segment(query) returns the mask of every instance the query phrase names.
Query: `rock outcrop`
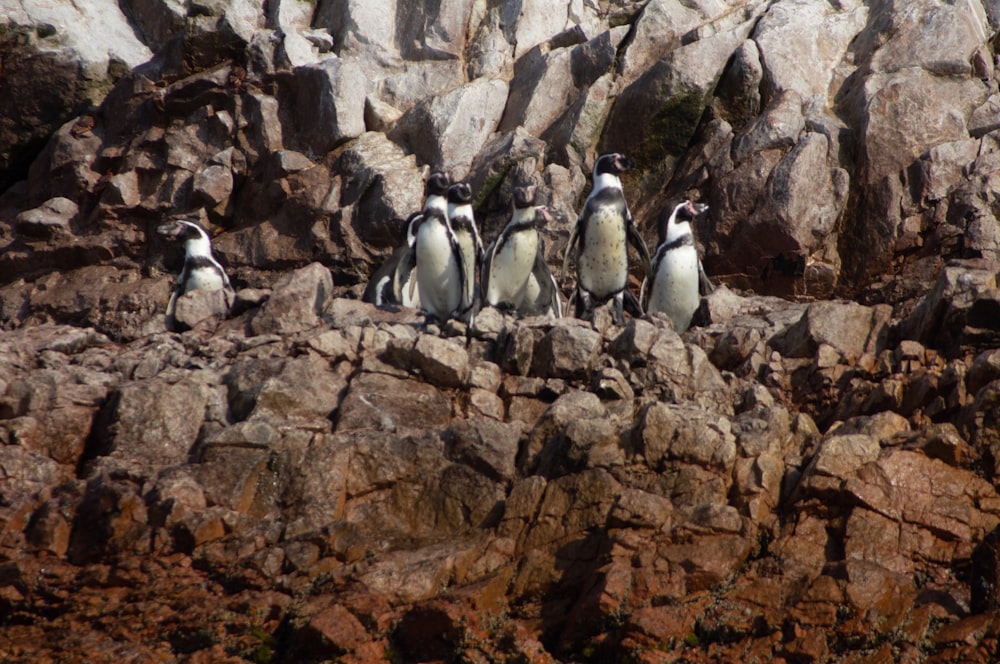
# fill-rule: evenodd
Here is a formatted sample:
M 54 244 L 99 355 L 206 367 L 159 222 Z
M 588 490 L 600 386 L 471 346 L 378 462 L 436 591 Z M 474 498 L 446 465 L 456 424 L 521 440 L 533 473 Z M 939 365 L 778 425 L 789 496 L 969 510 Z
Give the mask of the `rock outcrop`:
M 217 2 L 94 2 L 85 7 L 9 2 L 0 29 L 0 651 L 5 661 L 845 661 L 993 661 L 1000 634 L 1000 415 L 997 177 L 1000 161 L 996 51 L 1000 13 L 992 2 L 822 3 L 788 0 L 439 3 L 221 0 Z M 624 150 L 638 162 L 624 187 L 641 232 L 651 244 L 659 211 L 685 197 L 710 205 L 696 230 L 715 289 L 682 336 L 661 316 L 628 317 L 621 327 L 600 307 L 591 320 L 508 317 L 490 308 L 473 325 L 427 326 L 418 310 L 361 303 L 366 280 L 399 243 L 405 217 L 420 207 L 425 173 L 440 167 L 472 184 L 483 239 L 492 240 L 507 221 L 513 187 L 535 183 L 555 220 L 543 231 L 549 265 L 558 267 L 597 153 Z M 206 227 L 237 291 L 227 315 L 201 292 L 177 304 L 178 331 L 167 331 L 164 313 L 183 255 L 154 232 L 168 218 L 192 219 Z

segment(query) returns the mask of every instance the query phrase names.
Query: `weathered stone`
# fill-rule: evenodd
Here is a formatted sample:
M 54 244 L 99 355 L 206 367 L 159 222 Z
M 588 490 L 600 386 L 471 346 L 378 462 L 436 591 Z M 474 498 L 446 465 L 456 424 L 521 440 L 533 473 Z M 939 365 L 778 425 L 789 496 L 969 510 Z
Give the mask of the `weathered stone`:
M 454 341 L 428 335 L 419 335 L 415 344 L 406 339 L 398 342 L 391 341 L 386 351 L 386 359 L 390 364 L 416 373 L 425 377 L 430 383 L 442 387 L 461 387 L 467 384 L 470 372 L 468 354 L 465 348 Z
M 710 469 L 716 469 L 728 474 L 732 471 L 736 456 L 735 436 L 731 432 L 730 422 L 726 419 L 695 408 L 658 403 L 649 407 L 644 413 L 641 428 L 641 448 L 647 464 L 653 469 L 662 469 L 666 463 L 673 460 L 697 464 Z
M 186 462 L 198 435 L 209 398 L 209 389 L 203 382 L 191 377 L 171 382 L 164 378 L 133 382 L 123 385 L 114 393 L 105 407 L 103 416 L 107 422 L 106 428 L 96 432 L 101 442 L 98 452 L 132 464 L 156 467 Z
M 419 428 L 432 421 L 444 427 L 450 419 L 451 405 L 447 398 L 431 385 L 414 383 L 389 376 L 376 374 L 362 374 L 352 379 L 338 410 L 336 421 L 337 431 L 344 431 L 372 429 L 392 432 L 398 429 Z
M 844 482 L 853 476 L 855 471 L 863 465 L 876 460 L 880 450 L 878 440 L 872 436 L 863 434 L 834 435 L 822 439 L 819 447 L 803 474 L 803 485 L 814 491 L 839 490 Z
M 253 334 L 292 333 L 307 330 L 319 325 L 330 304 L 333 288 L 333 280 L 328 269 L 319 263 L 314 263 L 308 266 L 292 272 L 278 280 L 274 285 L 271 296 L 251 320 L 250 327 Z
M 515 462 L 521 430 L 519 426 L 481 418 L 456 421 L 449 430 L 450 436 L 446 435 L 449 456 L 498 481 L 509 482 L 515 478 Z
M 336 410 L 342 391 L 348 384 L 344 377 L 330 371 L 327 361 L 310 354 L 287 360 L 279 373 L 267 379 L 259 386 L 253 410 L 248 419 L 275 420 L 285 421 L 296 418 L 311 420 L 330 418 Z
M 528 437 L 527 443 L 519 454 L 519 466 L 523 469 L 534 470 L 547 459 L 551 462 L 563 454 L 562 449 L 566 442 L 565 435 L 567 428 L 572 422 L 586 419 L 594 420 L 606 417 L 606 411 L 597 396 L 591 393 L 574 391 L 559 397 L 538 420 Z
M 585 376 L 595 361 L 601 339 L 600 334 L 578 321 L 570 319 L 564 319 L 553 326 L 539 341 L 532 357 L 532 372 L 544 377 L 568 378 Z
M 289 103 L 281 103 L 281 112 L 289 114 L 282 117 L 282 134 L 285 144 L 307 154 L 322 155 L 348 140 L 359 136 L 365 131 L 364 116 L 364 95 L 358 93 L 366 87 L 365 73 L 356 61 L 330 58 L 296 68 L 287 82 Z
M 995 307 L 996 277 L 993 271 L 974 264 L 968 265 L 947 265 L 938 278 L 933 288 L 900 326 L 903 338 L 913 339 L 951 355 L 956 353 L 965 345 L 987 348 L 993 346 L 992 324 L 986 320 Z
M 389 135 L 391 139 L 404 145 L 414 152 L 423 163 L 434 164 L 436 168 L 451 172 L 456 179 L 464 176 L 470 168 L 473 158 L 496 129 L 502 114 L 508 90 L 507 83 L 501 80 L 479 79 L 450 92 L 420 103 L 403 116 Z
M 787 357 L 809 357 L 814 355 L 822 344 L 829 345 L 850 360 L 855 360 L 865 353 L 877 353 L 884 347 L 887 334 L 888 312 L 881 308 L 869 308 L 850 302 L 823 302 L 810 305 L 796 324 L 770 340 L 769 344 Z
M 167 321 L 172 323 L 172 328 L 181 331 L 195 328 L 209 320 L 225 318 L 229 312 L 231 295 L 222 289 L 212 291 L 198 290 L 190 291 L 175 299 L 172 320 Z
M 37 208 L 20 213 L 15 220 L 15 228 L 19 234 L 32 238 L 46 238 L 60 234 L 67 234 L 71 232 L 71 225 L 77 218 L 79 210 L 77 203 L 63 197 L 58 197 L 49 200 Z

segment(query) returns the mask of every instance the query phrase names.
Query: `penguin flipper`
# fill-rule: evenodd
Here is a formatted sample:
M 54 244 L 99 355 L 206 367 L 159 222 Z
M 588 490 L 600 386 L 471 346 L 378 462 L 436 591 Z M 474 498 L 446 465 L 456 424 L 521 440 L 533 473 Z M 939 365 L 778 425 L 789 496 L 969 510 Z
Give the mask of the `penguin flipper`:
M 640 317 L 644 314 L 643 309 L 639 301 L 631 291 L 626 288 L 622 293 L 624 306 L 633 317 Z
M 394 272 L 393 279 L 392 293 L 397 302 L 402 303 L 403 299 L 402 287 L 406 277 L 409 276 L 410 285 L 408 297 L 412 301 L 417 280 L 412 273 L 416 270 L 416 258 L 415 245 L 407 247 L 397 264 Z
M 652 271 L 650 254 L 647 245 L 629 217 L 628 223 L 626 224 L 628 241 L 633 244 L 640 256 L 644 273 L 645 280 L 652 280 Z
M 650 279 L 644 278 L 642 282 L 640 287 L 640 291 L 638 301 L 640 305 L 644 311 L 648 308 L 647 296 L 646 289 Z
M 704 296 L 714 292 L 715 288 L 705 272 L 701 261 L 699 259 L 698 264 L 699 288 L 699 295 Z
M 491 269 L 496 246 L 498 240 L 494 240 L 486 249 L 482 260 L 480 264 L 480 297 L 485 306 L 488 304 L 487 295 L 489 287 Z
M 566 279 L 567 275 L 569 258 L 571 253 L 573 250 L 579 239 L 580 220 L 578 219 L 577 223 L 574 227 L 565 250 L 561 273 L 563 278 Z
M 461 294 L 458 309 L 452 314 L 460 314 L 471 309 L 474 303 L 474 295 L 464 282 L 467 274 L 465 256 L 457 239 L 453 233 L 449 233 L 449 239 L 451 247 L 452 255 L 458 267 L 458 276 L 460 284 L 460 292 Z

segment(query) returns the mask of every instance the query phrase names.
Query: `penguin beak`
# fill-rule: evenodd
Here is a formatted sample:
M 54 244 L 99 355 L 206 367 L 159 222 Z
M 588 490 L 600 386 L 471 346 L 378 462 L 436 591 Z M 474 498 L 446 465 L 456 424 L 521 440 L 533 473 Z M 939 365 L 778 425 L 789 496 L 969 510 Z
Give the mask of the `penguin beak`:
M 616 167 L 619 172 L 624 172 L 631 169 L 635 167 L 635 162 L 631 159 L 624 155 L 618 155 L 618 158 L 616 160 Z
M 541 226 L 548 224 L 553 223 L 553 219 L 548 211 L 546 206 L 538 206 L 536 209 L 536 215 L 535 217 L 536 225 Z
M 705 212 L 709 209 L 708 205 L 700 203 L 688 203 L 688 209 L 692 216 L 696 216 Z
M 174 222 L 167 222 L 157 227 L 156 232 L 163 236 L 173 238 L 178 235 L 183 227 L 182 225 Z

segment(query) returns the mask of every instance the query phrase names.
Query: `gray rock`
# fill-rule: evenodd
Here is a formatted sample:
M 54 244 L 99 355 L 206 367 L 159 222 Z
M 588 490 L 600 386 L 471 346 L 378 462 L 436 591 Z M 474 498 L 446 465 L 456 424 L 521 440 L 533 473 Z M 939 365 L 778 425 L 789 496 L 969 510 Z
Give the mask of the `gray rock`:
M 158 378 L 124 384 L 114 393 L 105 408 L 106 427 L 95 432 L 101 442 L 99 454 L 139 468 L 155 468 L 187 462 L 197 439 L 209 397 L 207 385 L 193 377 L 174 381 Z
M 507 483 L 512 482 L 516 475 L 515 463 L 521 431 L 518 425 L 499 422 L 488 418 L 471 418 L 456 421 L 444 436 L 448 457 L 459 463 L 463 463 L 497 481 Z
M 889 71 L 896 68 L 917 67 L 939 76 L 968 75 L 971 71 L 970 61 L 978 45 L 991 30 L 982 4 L 941 5 L 925 0 L 920 0 L 905 7 L 881 8 L 882 20 L 892 26 L 893 36 L 874 53 L 873 64 L 876 70 Z
M 834 6 L 811 3 L 806 0 L 794 0 L 769 7 L 755 28 L 753 38 L 759 50 L 765 76 L 775 91 L 795 91 L 801 98 L 826 97 L 838 67 L 844 59 L 852 39 L 865 25 L 870 9 L 857 1 L 850 1 Z
M 210 321 L 217 322 L 228 315 L 232 302 L 230 301 L 231 295 L 224 290 L 207 291 L 201 290 L 195 290 L 184 294 L 175 300 L 172 316 L 168 316 L 168 321 L 175 330 L 182 331 L 195 328 Z
M 582 322 L 574 319 L 561 319 L 554 324 L 539 341 L 532 357 L 532 372 L 542 377 L 568 378 L 585 376 L 594 364 L 601 345 L 601 335 Z
M 541 136 L 567 106 L 574 102 L 578 89 L 572 77 L 572 49 L 564 48 L 544 53 L 539 49 L 532 50 L 519 61 L 514 78 L 511 82 L 508 100 L 498 131 L 505 132 L 521 127 L 534 136 Z
M 35 238 L 47 238 L 57 235 L 71 234 L 71 224 L 76 221 L 79 211 L 78 205 L 73 201 L 63 197 L 57 197 L 47 201 L 37 208 L 20 213 L 15 220 L 15 228 L 19 234 Z
M 281 102 L 282 118 L 282 132 L 285 144 L 307 154 L 320 156 L 348 140 L 359 136 L 365 131 L 364 116 L 364 94 L 359 94 L 367 85 L 365 73 L 359 64 L 352 60 L 329 58 L 316 63 L 297 67 L 285 82 L 288 92 Z
M 469 377 L 469 358 L 466 349 L 461 345 L 451 340 L 447 340 L 429 335 L 420 335 L 414 347 L 414 362 L 419 371 L 432 383 L 443 386 L 460 387 L 467 384 Z
M 389 135 L 391 139 L 413 151 L 420 161 L 451 173 L 453 179 L 465 177 L 475 156 L 499 124 L 507 98 L 508 86 L 506 82 L 496 79 L 478 79 L 454 90 L 420 103 L 404 114 Z
M 3 15 L 4 41 L 12 50 L 5 59 L 3 79 L 0 83 L 0 169 L 5 172 L 12 167 L 23 173 L 38 150 L 37 145 L 85 108 L 100 103 L 112 85 L 130 69 L 150 59 L 153 53 L 137 36 L 117 3 L 104 0 L 84 8 L 62 3 L 41 4 L 17 1 L 5 3 Z M 90 116 L 79 127 L 81 134 L 90 132 L 94 118 Z M 18 178 L 0 178 L 0 188 L 5 189 Z
M 701 0 L 691 3 L 680 4 L 664 0 L 653 0 L 644 4 L 640 15 L 635 22 L 635 36 L 625 55 L 623 63 L 627 78 L 625 82 L 631 85 L 633 79 L 650 68 L 656 62 L 666 57 L 682 44 L 682 39 L 699 26 L 710 22 L 724 12 L 724 4 L 710 0 Z
M 451 418 L 451 402 L 438 389 L 428 384 L 399 379 L 388 375 L 364 373 L 353 378 L 341 403 L 336 418 L 336 431 L 341 432 L 360 430 L 392 431 L 408 429 L 421 429 L 429 422 L 434 422 L 443 427 Z
M 333 170 L 341 175 L 340 206 L 353 206 L 350 222 L 360 239 L 377 247 L 396 248 L 401 242 L 404 222 L 409 215 L 423 206 L 423 180 L 414 155 L 408 155 L 381 133 L 367 132 L 344 146 L 335 163 Z
M 106 187 L 102 195 L 102 202 L 114 206 L 118 205 L 129 208 L 138 206 L 142 196 L 139 186 L 139 180 L 137 171 L 132 170 L 122 173 L 118 173 L 108 178 Z
M 397 4 L 396 0 L 377 0 L 373 3 L 362 0 L 350 0 L 343 2 L 336 0 L 321 0 L 317 6 L 313 26 L 326 28 L 333 36 L 338 54 L 344 55 L 346 51 L 357 49 L 362 45 L 370 45 L 389 50 L 395 45 Z
M 643 415 L 640 427 L 639 442 L 646 462 L 652 469 L 661 470 L 672 460 L 694 464 L 727 474 L 732 471 L 736 458 L 736 441 L 731 429 L 731 421 L 716 414 L 688 406 L 657 403 L 649 407 Z
M 342 392 L 347 385 L 347 378 L 331 371 L 327 361 L 315 355 L 309 354 L 285 362 L 280 372 L 266 379 L 258 388 L 253 410 L 249 415 L 249 420 L 278 421 L 287 422 L 296 419 L 312 422 L 321 421 L 317 426 L 330 427 L 330 422 L 321 422 L 331 417 L 336 410 Z
M 998 299 L 995 268 L 971 260 L 971 262 L 950 264 L 943 269 L 932 289 L 905 320 L 898 327 L 903 338 L 916 340 L 930 347 L 940 349 L 951 357 L 965 347 L 976 350 L 983 350 L 993 347 L 995 336 L 990 314 Z
M 285 334 L 299 332 L 316 327 L 322 323 L 322 318 L 329 308 L 333 289 L 333 280 L 328 269 L 319 263 L 314 263 L 290 273 L 276 282 L 270 297 L 251 320 L 250 327 L 252 333 L 257 335 L 278 333 Z
M 731 54 L 745 40 L 748 27 L 722 33 L 679 47 L 643 72 L 641 76 L 618 96 L 606 123 L 602 144 L 624 152 L 650 166 L 667 159 L 659 168 L 664 179 L 669 179 L 674 167 L 693 136 L 706 106 Z M 633 129 L 637 125 L 649 126 L 654 135 L 640 140 Z
M 835 349 L 846 358 L 857 359 L 864 353 L 877 354 L 885 347 L 888 333 L 889 311 L 882 307 L 871 308 L 851 302 L 818 302 L 810 305 L 796 324 L 770 339 L 769 345 L 788 357 L 813 357 L 822 343 Z

